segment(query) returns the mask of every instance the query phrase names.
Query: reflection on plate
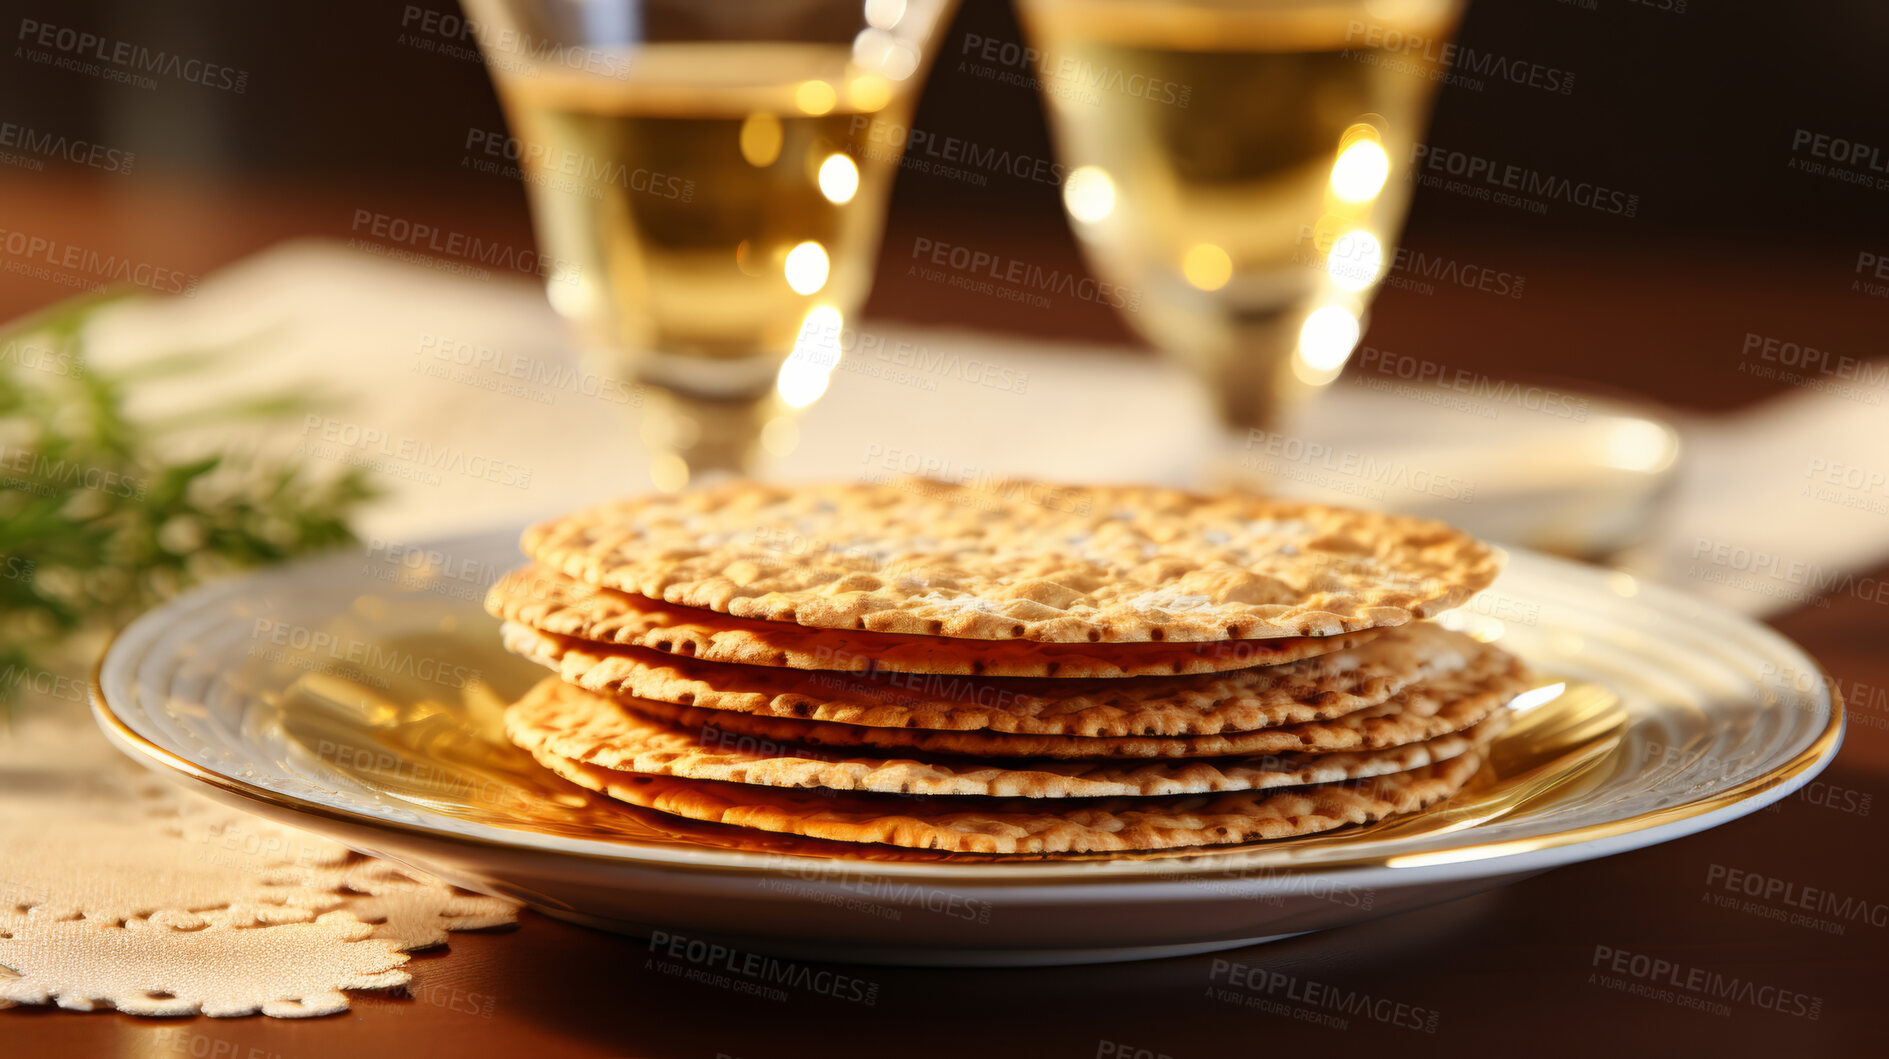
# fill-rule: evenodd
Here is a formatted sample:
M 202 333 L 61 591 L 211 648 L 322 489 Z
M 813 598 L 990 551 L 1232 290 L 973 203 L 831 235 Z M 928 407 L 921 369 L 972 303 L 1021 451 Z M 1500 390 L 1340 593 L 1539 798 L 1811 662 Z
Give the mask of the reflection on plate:
M 480 889 L 521 898 L 554 915 L 619 930 L 667 929 L 772 953 L 899 962 L 1016 963 L 1138 958 L 1210 950 L 1336 925 L 1449 899 L 1563 864 L 1679 837 L 1756 810 L 1808 781 L 1837 749 L 1843 721 L 1813 662 L 1765 628 L 1615 574 L 1519 553 L 1497 586 L 1445 621 L 1518 652 L 1556 681 L 1517 700 L 1518 715 L 1467 789 L 1434 810 L 1325 834 L 1222 851 L 1027 860 L 866 847 L 687 822 L 621 805 L 560 780 L 504 741 L 499 716 L 543 671 L 500 650 L 496 623 L 477 606 L 482 586 L 516 554 L 513 536 L 439 541 L 422 567 L 351 556 L 312 561 L 196 591 L 133 623 L 106 654 L 93 693 L 107 735 L 146 765 L 203 782 L 212 795 Z
M 380 795 L 449 816 L 490 826 L 579 838 L 888 860 L 982 862 L 1018 859 L 843 843 L 686 820 L 628 805 L 562 780 L 505 739 L 499 717 L 504 707 L 543 675 L 535 666 L 518 678 L 489 676 L 453 692 L 420 682 L 388 690 L 356 677 L 327 673 L 296 676 L 281 694 L 267 694 L 248 722 L 314 775 L 325 769 Z M 1619 697 L 1594 684 L 1554 682 L 1517 697 L 1518 718 L 1489 748 L 1484 766 L 1460 794 L 1438 808 L 1296 840 L 1298 846 L 1353 843 L 1359 838 L 1443 834 L 1495 819 L 1553 791 L 1574 783 L 1613 750 L 1627 722 Z M 395 637 L 384 642 L 390 652 L 476 659 L 491 647 L 456 635 Z M 1213 851 L 1183 850 L 1129 855 L 1134 859 L 1211 855 Z M 366 637 L 370 631 L 344 620 L 332 630 L 337 636 Z M 1119 855 L 1050 855 L 1042 859 L 1124 859 Z

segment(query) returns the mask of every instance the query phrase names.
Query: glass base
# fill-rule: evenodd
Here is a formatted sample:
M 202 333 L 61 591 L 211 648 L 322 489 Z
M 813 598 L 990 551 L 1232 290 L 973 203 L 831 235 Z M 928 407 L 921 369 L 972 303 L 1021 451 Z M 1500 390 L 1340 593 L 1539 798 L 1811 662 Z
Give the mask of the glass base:
M 755 473 L 768 450 L 778 454 L 784 434 L 790 449 L 792 433 L 774 425 L 784 420 L 790 424 L 794 411 L 773 396 L 722 398 L 706 397 L 646 384 L 639 434 L 652 453 L 651 472 L 657 488 L 673 492 L 709 480 Z

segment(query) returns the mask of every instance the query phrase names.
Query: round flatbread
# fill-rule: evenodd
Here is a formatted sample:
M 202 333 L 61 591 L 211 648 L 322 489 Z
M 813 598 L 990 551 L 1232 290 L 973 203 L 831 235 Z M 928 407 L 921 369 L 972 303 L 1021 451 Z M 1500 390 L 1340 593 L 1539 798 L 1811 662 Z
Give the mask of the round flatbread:
M 1059 643 L 1235 640 L 1258 637 L 1324 636 L 1422 619 L 1460 604 L 1491 582 L 1501 566 L 1499 552 L 1446 524 L 1425 519 L 1235 494 L 1199 495 L 1166 488 L 1131 486 L 1067 487 L 1007 479 L 976 488 L 921 479 L 877 483 L 771 485 L 743 480 L 696 491 L 623 500 L 566 515 L 527 530 L 521 543 L 529 556 L 583 582 L 729 615 L 834 630 Z
M 503 636 L 507 649 L 555 670 L 564 681 L 599 694 L 773 717 L 878 727 L 1098 737 L 1208 735 L 1329 719 L 1383 703 L 1404 688 L 1460 670 L 1483 649 L 1474 639 L 1426 621 L 1385 630 L 1363 644 L 1296 662 L 1210 674 L 1113 679 L 985 678 L 932 674 L 858 674 L 776 669 L 708 661 L 552 635 L 510 622 Z
M 1254 790 L 1172 798 L 1087 799 L 1056 801 L 1022 799 L 932 800 L 909 796 L 816 792 L 621 772 L 558 756 L 541 747 L 531 751 L 538 761 L 573 782 L 629 804 L 689 819 L 828 840 L 969 853 L 1004 854 L 1102 853 L 1185 848 L 1211 848 L 1311 834 L 1425 809 L 1460 791 L 1481 767 L 1481 754 L 1474 750 L 1424 767 L 1370 779 L 1267 791 Z
M 1252 731 L 1202 736 L 1140 736 L 1097 738 L 1057 735 L 1019 735 L 974 731 L 937 731 L 838 724 L 758 716 L 635 699 L 620 699 L 623 705 L 668 724 L 695 729 L 714 729 L 778 743 L 851 750 L 869 748 L 899 754 L 946 755 L 998 758 L 1182 758 L 1384 749 L 1459 731 L 1477 723 L 1538 682 L 1520 661 L 1494 647 L 1478 644 L 1479 654 L 1464 669 L 1404 690 L 1379 705 L 1326 720 Z
M 712 729 L 677 728 L 643 717 L 611 700 L 551 678 L 540 684 L 506 712 L 507 735 L 521 747 L 611 770 L 679 778 L 780 787 L 922 795 L 1045 798 L 1159 796 L 1268 789 L 1360 779 L 1406 771 L 1457 756 L 1492 739 L 1505 726 L 1509 714 L 1500 710 L 1466 730 L 1386 750 L 1189 760 L 1024 762 L 844 756 L 769 743 Z
M 847 672 L 888 672 L 1013 677 L 1103 678 L 1219 672 L 1292 661 L 1353 646 L 1379 634 L 1374 629 L 1326 637 L 1296 637 L 1196 643 L 1044 643 L 1029 641 L 986 641 L 812 629 L 790 623 L 743 619 L 589 585 L 538 566 L 508 573 L 487 592 L 486 609 L 497 617 L 553 634 L 721 662 L 798 669 Z

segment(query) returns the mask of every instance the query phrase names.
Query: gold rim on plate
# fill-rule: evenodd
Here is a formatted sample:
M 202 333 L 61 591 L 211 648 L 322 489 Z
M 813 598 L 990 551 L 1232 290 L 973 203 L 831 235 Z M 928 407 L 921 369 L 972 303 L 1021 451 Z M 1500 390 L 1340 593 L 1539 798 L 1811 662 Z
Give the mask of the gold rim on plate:
M 1798 754 L 1762 774 L 1695 801 L 1529 838 L 1465 844 L 1404 854 L 1369 854 L 1313 862 L 1268 864 L 1266 874 L 1319 874 L 1341 869 L 1417 867 L 1485 860 L 1564 847 L 1645 830 L 1664 824 L 1707 815 L 1789 782 L 1820 765 L 1839 746 L 1845 726 L 1845 704 L 1833 680 L 1819 667 L 1831 700 L 1830 716 L 1822 731 Z M 114 634 L 90 675 L 90 697 L 94 716 L 106 731 L 150 763 L 246 800 L 260 802 L 293 814 L 307 815 L 355 826 L 398 832 L 425 840 L 518 853 L 564 856 L 693 874 L 742 875 L 768 871 L 750 866 L 694 863 L 673 859 L 648 860 L 590 851 L 544 848 L 373 817 L 270 790 L 200 766 L 142 736 L 112 710 L 102 685 L 104 661 L 121 634 Z M 973 867 L 961 863 L 891 862 L 844 858 L 824 858 L 859 874 L 922 875 L 941 867 L 952 885 L 1011 885 L 1021 880 L 1093 884 L 1165 883 L 1250 875 L 1252 867 L 1189 864 L 1186 880 L 1175 880 L 1174 859 L 1135 862 L 1167 866 L 1146 876 L 1097 874 L 1091 866 L 1111 861 L 997 863 Z M 1238 850 L 1200 851 L 1196 855 L 1203 858 L 1265 848 L 1251 845 Z

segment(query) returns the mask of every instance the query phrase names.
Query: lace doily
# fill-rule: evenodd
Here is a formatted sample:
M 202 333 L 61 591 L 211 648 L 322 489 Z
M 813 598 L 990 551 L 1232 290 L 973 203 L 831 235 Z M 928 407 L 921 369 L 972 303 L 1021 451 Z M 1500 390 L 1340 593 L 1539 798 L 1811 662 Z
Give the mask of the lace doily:
M 515 904 L 462 890 L 393 863 L 354 854 L 338 844 L 218 805 L 142 772 L 115 753 L 72 703 L 18 704 L 11 724 L 0 720 L 0 1005 L 53 1003 L 75 1010 L 115 1009 L 134 1014 L 305 1017 L 347 1010 L 346 990 L 397 990 L 414 982 L 406 953 L 446 945 L 449 932 L 501 928 L 516 924 Z

